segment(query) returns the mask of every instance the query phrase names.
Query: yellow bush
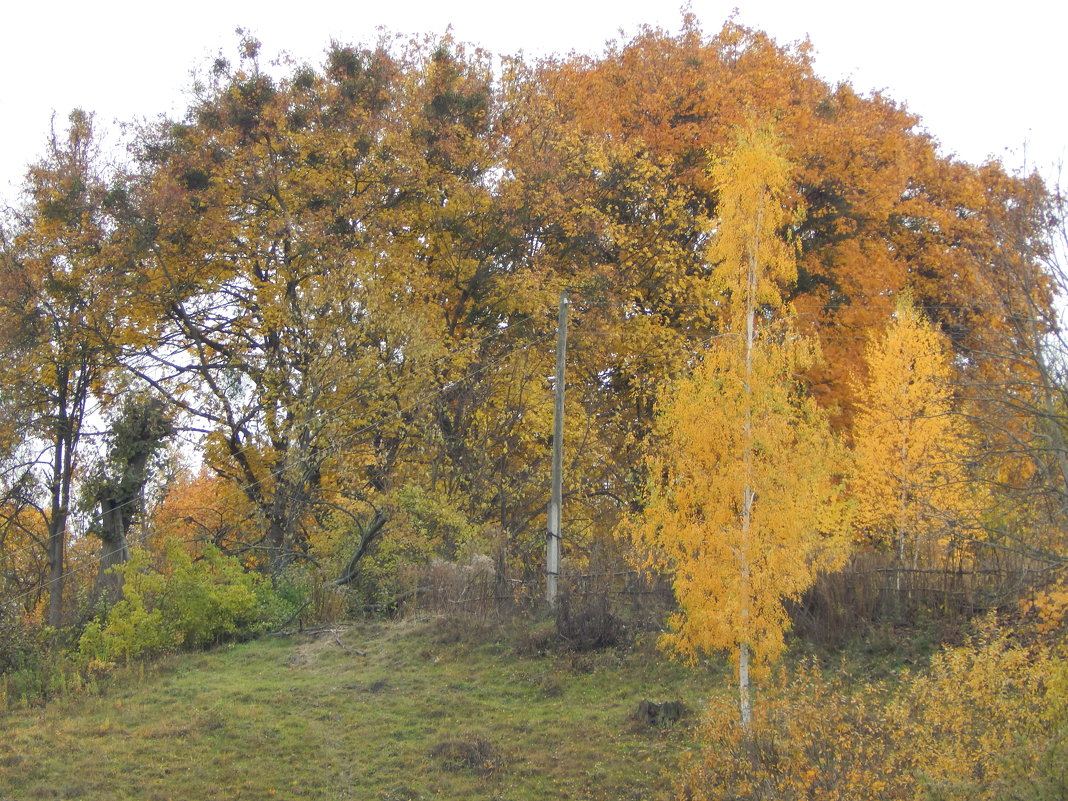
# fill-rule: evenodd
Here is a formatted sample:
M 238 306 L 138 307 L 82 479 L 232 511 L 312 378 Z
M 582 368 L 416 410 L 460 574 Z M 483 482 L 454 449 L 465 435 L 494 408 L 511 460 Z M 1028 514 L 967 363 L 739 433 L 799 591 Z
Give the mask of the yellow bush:
M 815 666 L 780 672 L 764 690 L 748 734 L 737 724 L 734 704 L 717 699 L 708 710 L 707 745 L 704 756 L 687 769 L 677 796 L 692 801 L 760 800 L 775 801 L 877 801 L 902 799 L 979 800 L 1064 798 L 1066 788 L 1065 661 L 1046 647 L 1022 647 L 990 620 L 963 646 L 942 650 L 922 674 L 904 676 L 896 686 L 851 684 L 840 675 L 827 675 Z
M 934 798 L 999 799 L 1010 797 L 1039 775 L 1045 755 L 1055 742 L 1059 722 L 1054 696 L 1048 691 L 1059 662 L 1046 648 L 1019 646 L 991 620 L 964 646 L 944 650 L 935 656 L 928 670 L 906 682 L 892 709 L 894 735 L 904 763 L 910 764 L 926 792 Z

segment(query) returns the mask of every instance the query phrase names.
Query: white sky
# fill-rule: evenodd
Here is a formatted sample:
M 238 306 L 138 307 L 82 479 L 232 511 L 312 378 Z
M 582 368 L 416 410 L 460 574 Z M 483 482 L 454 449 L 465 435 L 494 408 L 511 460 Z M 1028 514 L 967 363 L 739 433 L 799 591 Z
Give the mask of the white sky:
M 575 51 L 597 53 L 607 40 L 633 34 L 644 23 L 679 30 L 682 0 L 540 0 L 528 3 L 480 0 L 437 4 L 423 0 L 388 0 L 378 3 L 307 0 L 272 5 L 269 0 L 189 0 L 185 2 L 25 0 L 4 11 L 0 41 L 0 201 L 12 201 L 26 166 L 41 155 L 53 112 L 61 125 L 75 105 L 97 113 L 97 126 L 115 132 L 120 121 L 182 111 L 192 69 L 220 51 L 233 58 L 236 27 L 242 26 L 262 40 L 268 58 L 281 50 L 318 65 L 330 38 L 353 43 L 372 43 L 379 26 L 404 34 L 442 33 L 451 23 L 455 37 L 503 55 L 521 50 L 530 55 Z M 1063 85 L 1068 76 L 1063 54 L 1068 5 L 1054 0 L 1016 0 L 1012 3 L 899 0 L 884 2 L 855 0 L 692 0 L 690 6 L 707 33 L 715 33 L 737 5 L 741 23 L 765 30 L 782 44 L 809 36 L 815 48 L 816 71 L 831 82 L 847 78 L 863 93 L 879 89 L 922 116 L 925 127 L 941 142 L 944 151 L 976 163 L 996 155 L 1010 168 L 1036 168 L 1048 176 L 1066 155 L 1068 108 Z

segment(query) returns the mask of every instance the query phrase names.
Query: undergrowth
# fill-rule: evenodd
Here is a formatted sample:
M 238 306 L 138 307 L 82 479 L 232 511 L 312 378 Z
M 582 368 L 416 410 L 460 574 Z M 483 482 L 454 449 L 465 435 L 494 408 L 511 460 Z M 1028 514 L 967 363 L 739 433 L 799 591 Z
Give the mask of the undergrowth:
M 195 650 L 261 633 L 282 620 L 290 605 L 275 591 L 264 576 L 246 570 L 237 559 L 225 555 L 213 546 L 206 546 L 196 560 L 178 541 L 167 542 L 156 565 L 147 551 L 135 550 L 130 560 L 118 569 L 123 578 L 123 598 L 97 619 L 87 625 L 79 641 L 78 652 L 90 664 L 103 666 L 175 650 Z
M 1068 674 L 1062 645 L 1020 641 L 990 617 L 963 644 L 941 648 L 922 670 L 907 670 L 892 680 L 870 680 L 856 673 L 854 664 L 843 664 L 829 671 L 812 661 L 783 667 L 763 690 L 750 730 L 740 727 L 736 707 L 723 698 L 714 699 L 706 715 L 703 756 L 689 765 L 676 797 L 690 801 L 890 801 L 898 799 L 928 799 L 940 801 L 981 801 L 988 800 L 1051 801 L 1068 797 Z

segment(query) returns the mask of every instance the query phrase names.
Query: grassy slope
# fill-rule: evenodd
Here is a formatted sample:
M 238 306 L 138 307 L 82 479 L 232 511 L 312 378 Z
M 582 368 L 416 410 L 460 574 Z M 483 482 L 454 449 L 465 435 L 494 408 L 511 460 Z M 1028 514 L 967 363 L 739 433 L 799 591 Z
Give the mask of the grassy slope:
M 670 664 L 647 644 L 621 651 L 522 657 L 508 638 L 497 634 L 472 638 L 443 621 L 349 628 L 341 637 L 266 639 L 205 654 L 174 658 L 160 668 L 111 680 L 105 692 L 0 717 L 0 799 L 194 799 L 519 799 L 652 799 L 669 797 L 670 777 L 682 753 L 693 745 L 696 713 L 665 732 L 640 726 L 630 718 L 640 699 L 681 699 L 694 711 L 710 693 L 727 691 L 725 675 Z M 454 759 L 434 755 L 444 742 L 480 743 L 485 760 L 468 759 L 463 745 L 443 747 Z

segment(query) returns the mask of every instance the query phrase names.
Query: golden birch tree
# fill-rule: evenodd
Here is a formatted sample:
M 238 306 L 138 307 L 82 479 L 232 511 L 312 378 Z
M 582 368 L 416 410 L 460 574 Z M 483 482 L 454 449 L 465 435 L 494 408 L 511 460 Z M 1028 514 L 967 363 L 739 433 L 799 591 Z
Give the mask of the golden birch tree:
M 717 229 L 711 250 L 716 278 L 732 325 L 691 377 L 682 380 L 660 406 L 660 453 L 650 460 L 651 488 L 639 539 L 653 552 L 655 561 L 672 572 L 680 608 L 669 643 L 683 654 L 731 648 L 737 655 L 741 721 L 747 729 L 751 718 L 749 675 L 754 655 L 759 666 L 779 656 L 789 620 L 782 601 L 800 596 L 821 569 L 835 562 L 841 528 L 837 477 L 842 459 L 826 419 L 796 378 L 815 358 L 815 348 L 792 334 L 789 324 L 774 319 L 782 313 L 781 288 L 795 277 L 792 251 L 778 234 L 792 219 L 787 204 L 791 169 L 771 131 L 751 126 L 739 133 L 734 151 L 711 171 L 720 197 Z
M 711 349 L 695 373 L 678 384 L 660 411 L 661 453 L 649 461 L 653 480 L 640 537 L 659 565 L 671 571 L 679 607 L 667 642 L 685 657 L 730 648 L 738 658 L 741 721 L 748 726 L 750 713 L 749 674 L 754 660 L 758 667 L 774 661 L 783 649 L 789 619 L 783 601 L 800 597 L 821 570 L 834 564 L 841 550 L 838 534 L 843 527 L 837 477 L 843 456 L 828 428 L 826 417 L 794 376 L 815 357 L 812 347 L 804 342 L 761 341 L 748 354 L 739 344 Z
M 902 298 L 884 335 L 871 340 L 867 349 L 867 381 L 856 381 L 857 411 L 854 428 L 855 477 L 853 481 L 860 531 L 869 544 L 894 549 L 898 567 L 916 566 L 924 544 L 935 544 L 948 536 L 955 521 L 967 507 L 964 463 L 966 441 L 960 417 L 955 414 L 953 388 L 954 373 L 945 339 L 907 298 Z M 896 586 L 901 589 L 900 574 Z

